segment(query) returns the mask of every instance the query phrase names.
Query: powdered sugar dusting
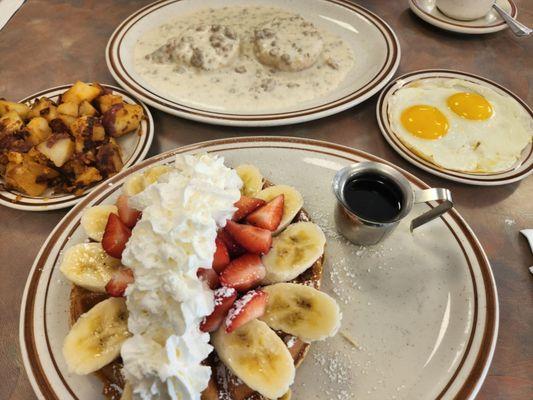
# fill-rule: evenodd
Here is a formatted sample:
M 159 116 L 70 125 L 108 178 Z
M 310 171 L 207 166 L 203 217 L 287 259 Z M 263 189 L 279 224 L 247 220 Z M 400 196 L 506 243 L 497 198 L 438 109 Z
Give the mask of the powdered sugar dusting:
M 233 307 L 229 311 L 225 321 L 226 326 L 230 326 L 233 320 L 242 312 L 245 307 L 259 292 L 254 290 L 247 293 L 242 297 L 235 302 Z
M 219 306 L 223 303 L 223 299 L 228 298 L 232 296 L 236 293 L 236 289 L 223 286 L 215 290 L 214 295 L 215 307 Z

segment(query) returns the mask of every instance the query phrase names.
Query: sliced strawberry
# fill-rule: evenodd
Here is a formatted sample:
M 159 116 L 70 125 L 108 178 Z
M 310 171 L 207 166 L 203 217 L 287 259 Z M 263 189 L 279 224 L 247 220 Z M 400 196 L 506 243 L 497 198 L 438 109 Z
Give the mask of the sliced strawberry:
M 273 199 L 268 203 L 247 216 L 245 221 L 255 226 L 273 231 L 277 229 L 281 221 L 283 215 L 284 205 L 284 195 L 282 194 Z
M 129 228 L 133 228 L 141 216 L 141 212 L 128 206 L 128 201 L 129 197 L 125 195 L 121 195 L 118 199 L 116 204 L 118 209 L 118 214 L 123 223 Z
M 232 220 L 239 221 L 260 207 L 267 203 L 263 200 L 245 196 L 241 196 L 241 198 L 234 204 L 237 209 L 233 216 Z
M 213 259 L 212 267 L 217 273 L 221 273 L 228 264 L 229 264 L 230 260 L 228 250 L 224 242 L 218 236 L 215 241 L 216 248 Z
M 237 257 L 245 253 L 245 249 L 235 241 L 231 235 L 223 229 L 218 232 L 218 238 L 225 244 L 229 254 L 231 258 Z
M 113 297 L 122 297 L 128 285 L 129 284 L 134 282 L 134 278 L 133 271 L 129 268 L 122 268 L 115 272 L 105 287 L 106 293 Z
M 102 240 L 102 246 L 106 253 L 112 257 L 120 259 L 124 250 L 125 246 L 131 235 L 131 231 L 120 219 L 116 214 L 112 213 L 109 215 Z
M 218 274 L 211 268 L 199 268 L 197 272 L 197 276 L 201 279 L 204 280 L 211 289 L 215 289 L 220 286 L 220 283 Z
M 216 290 L 215 289 L 214 298 L 215 306 L 213 311 L 210 316 L 205 317 L 203 321 L 200 326 L 200 330 L 204 332 L 212 332 L 218 329 L 218 328 L 222 323 L 227 314 L 228 311 L 234 303 L 237 297 L 237 293 L 235 289 L 231 288 L 222 287 Z
M 232 221 L 228 221 L 225 229 L 232 237 L 240 245 L 249 252 L 256 254 L 268 253 L 271 246 L 272 240 L 272 234 L 269 230 L 249 225 L 243 225 Z
M 260 290 L 256 291 L 255 290 L 247 293 L 237 301 L 229 311 L 225 321 L 225 329 L 227 333 L 230 333 L 239 327 L 250 321 L 263 315 L 265 311 L 268 294 Z
M 233 260 L 223 271 L 220 276 L 220 281 L 223 286 L 231 287 L 240 292 L 245 292 L 255 287 L 263 280 L 266 275 L 266 270 L 259 255 L 249 253 Z

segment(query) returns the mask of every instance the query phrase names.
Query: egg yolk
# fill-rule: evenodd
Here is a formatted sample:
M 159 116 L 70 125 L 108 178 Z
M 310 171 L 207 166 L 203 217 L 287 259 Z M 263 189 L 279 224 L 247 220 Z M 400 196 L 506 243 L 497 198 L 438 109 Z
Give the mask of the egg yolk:
M 485 120 L 491 117 L 493 112 L 491 104 L 482 96 L 476 93 L 461 92 L 454 94 L 447 99 L 447 105 L 453 112 L 462 117 L 471 120 Z
M 426 105 L 416 105 L 408 108 L 403 111 L 401 117 L 401 121 L 405 129 L 415 136 L 425 139 L 432 140 L 438 139 L 447 133 L 449 126 L 448 121 L 443 113 L 438 109 L 434 107 Z

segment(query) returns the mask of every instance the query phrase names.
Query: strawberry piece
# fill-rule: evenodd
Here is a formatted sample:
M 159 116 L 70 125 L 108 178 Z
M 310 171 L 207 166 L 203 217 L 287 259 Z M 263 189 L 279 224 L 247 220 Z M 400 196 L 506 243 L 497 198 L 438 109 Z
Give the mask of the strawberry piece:
M 216 248 L 213 259 L 212 267 L 217 273 L 221 273 L 224 269 L 229 263 L 230 259 L 228 250 L 224 242 L 218 236 L 215 241 Z
M 105 287 L 106 293 L 113 297 L 122 297 L 128 285 L 129 284 L 134 282 L 134 278 L 133 271 L 129 268 L 122 268 L 115 272 Z
M 218 328 L 222 323 L 227 314 L 228 311 L 234 303 L 237 297 L 237 292 L 232 288 L 222 287 L 216 290 L 215 289 L 214 298 L 215 306 L 213 312 L 209 316 L 205 317 L 203 321 L 200 326 L 200 330 L 204 332 L 212 332 L 218 329 Z
M 198 277 L 206 282 L 210 289 L 215 289 L 220 286 L 219 276 L 218 275 L 213 269 L 209 268 L 199 268 L 197 272 Z
M 141 212 L 128 206 L 128 196 L 124 195 L 120 195 L 118 199 L 116 204 L 118 209 L 118 214 L 120 218 L 125 225 L 130 228 L 134 227 L 141 216 Z
M 267 293 L 259 290 L 257 291 L 254 290 L 247 293 L 237 301 L 229 311 L 225 321 L 225 329 L 228 334 L 246 323 L 263 315 L 265 311 L 268 295 Z
M 108 218 L 101 244 L 106 253 L 112 257 L 120 259 L 127 243 L 131 235 L 131 231 L 120 219 L 115 213 L 111 213 Z
M 233 260 L 220 275 L 220 281 L 223 286 L 235 288 L 237 291 L 242 292 L 247 291 L 255 287 L 263 280 L 266 275 L 266 270 L 259 255 L 254 254 L 246 254 Z
M 267 253 L 271 247 L 272 239 L 272 234 L 269 230 L 249 225 L 243 225 L 232 221 L 228 221 L 225 230 L 232 236 L 234 240 L 250 253 L 258 254 Z
M 260 207 L 267 203 L 263 200 L 245 196 L 241 196 L 241 198 L 234 204 L 237 209 L 233 216 L 232 221 L 239 221 Z
M 281 221 L 283 215 L 284 207 L 284 195 L 282 194 L 273 199 L 268 203 L 247 216 L 245 221 L 255 226 L 273 231 L 277 229 Z
M 245 253 L 246 252 L 233 238 L 229 233 L 224 230 L 220 230 L 217 237 L 225 244 L 229 254 L 231 258 L 234 258 L 239 256 Z

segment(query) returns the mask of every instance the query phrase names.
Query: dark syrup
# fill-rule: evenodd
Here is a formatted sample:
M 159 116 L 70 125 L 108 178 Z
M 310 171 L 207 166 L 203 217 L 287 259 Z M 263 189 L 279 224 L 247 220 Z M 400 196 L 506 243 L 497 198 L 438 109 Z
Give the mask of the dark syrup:
M 393 220 L 400 214 L 402 207 L 402 193 L 397 184 L 387 177 L 373 173 L 369 173 L 359 175 L 349 180 L 344 187 L 344 198 L 350 210 L 358 216 L 366 220 L 376 222 L 388 222 Z

